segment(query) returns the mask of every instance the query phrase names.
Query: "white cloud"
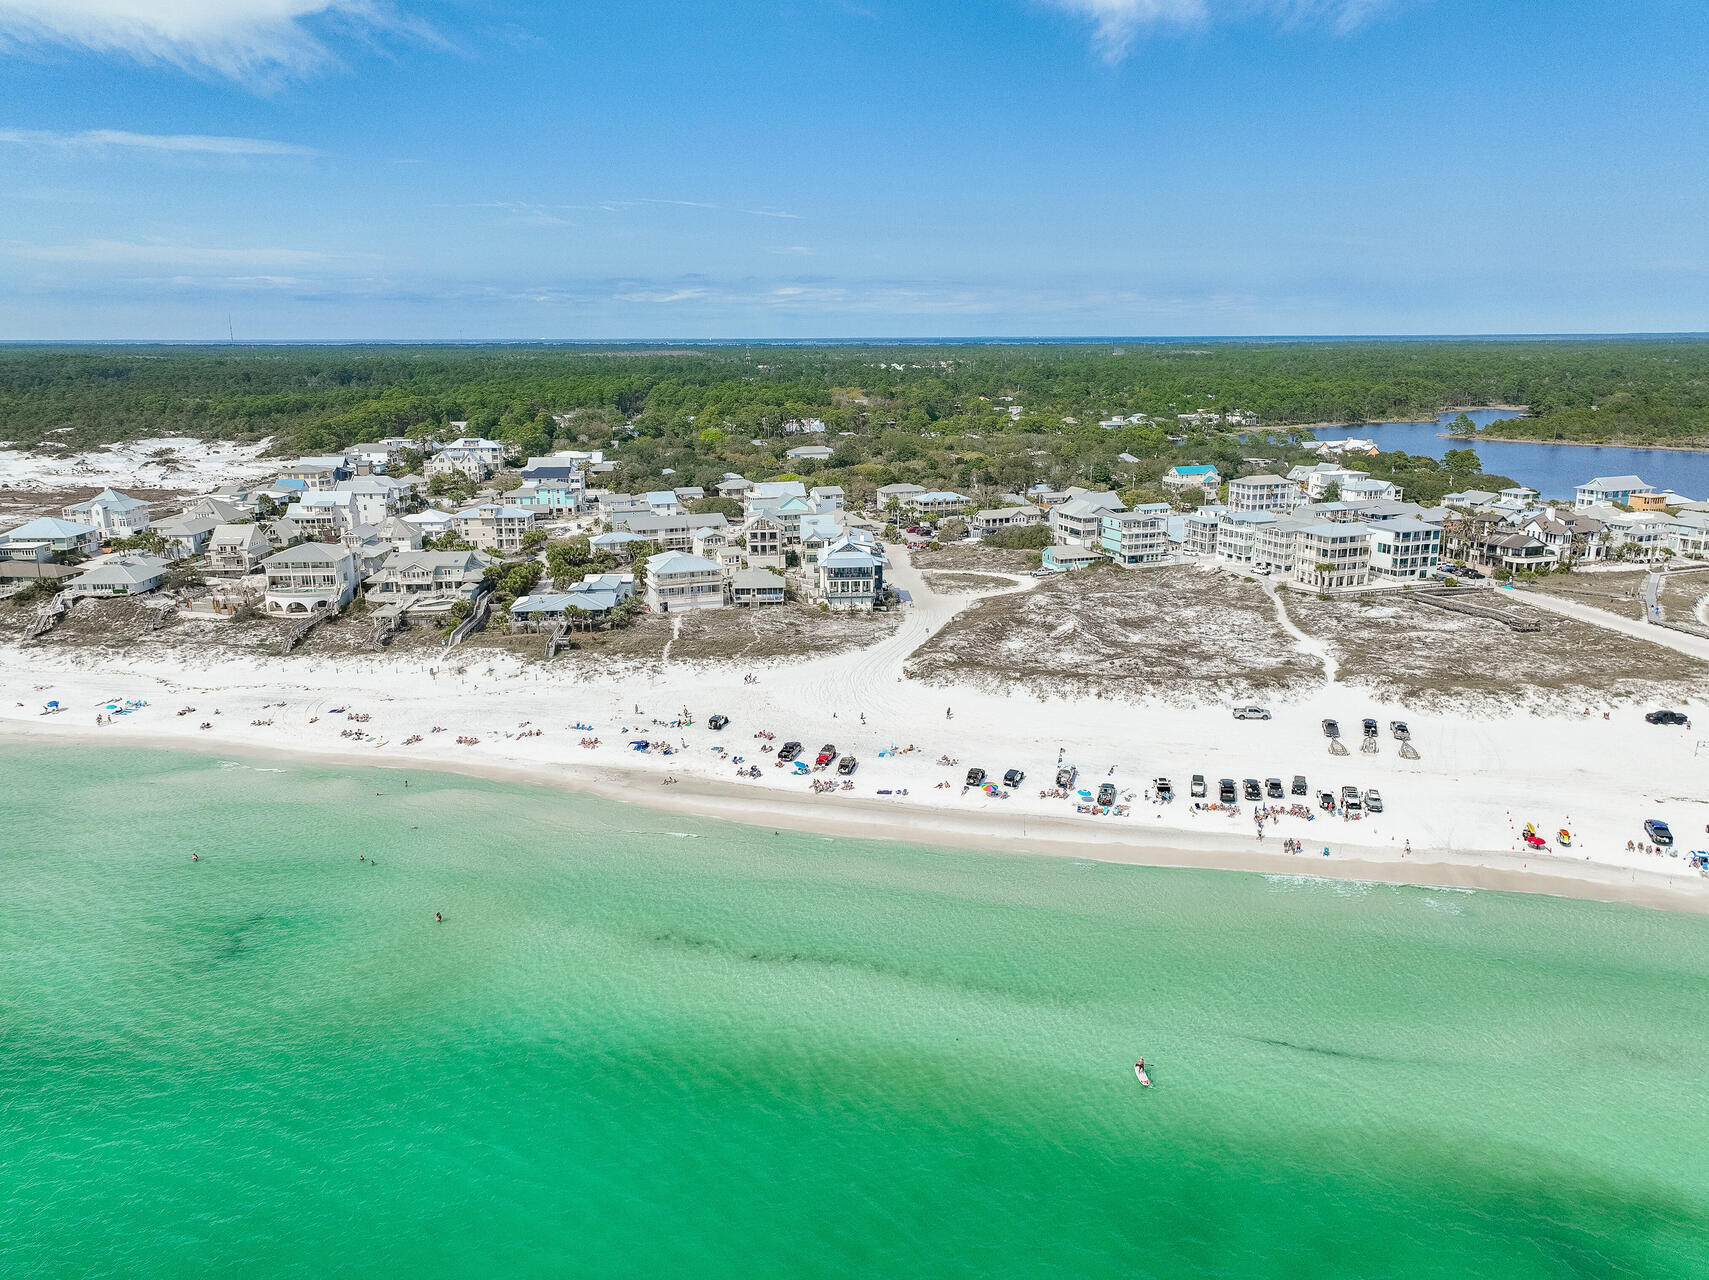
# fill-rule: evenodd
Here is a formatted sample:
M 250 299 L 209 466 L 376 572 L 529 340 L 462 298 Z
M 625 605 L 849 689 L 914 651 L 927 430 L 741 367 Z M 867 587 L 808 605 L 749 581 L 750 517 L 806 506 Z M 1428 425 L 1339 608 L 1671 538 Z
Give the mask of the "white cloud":
M 1381 10 L 1392 6 L 1395 0 L 1042 0 L 1045 4 L 1092 21 L 1098 47 L 1109 62 L 1121 61 L 1142 29 L 1164 26 L 1183 27 L 1262 16 L 1285 24 L 1320 23 L 1340 32 L 1353 30 Z
M 157 241 L 139 242 L 93 239 L 71 244 L 47 245 L 9 244 L 0 249 L 7 256 L 45 262 L 92 264 L 107 266 L 132 266 L 217 268 L 261 270 L 332 262 L 336 256 L 317 251 L 275 247 L 231 248 L 188 245 Z
M 154 135 L 115 130 L 92 130 L 70 133 L 36 130 L 0 130 L 0 143 L 63 147 L 102 148 L 119 147 L 161 152 L 190 153 L 239 157 L 270 156 L 312 156 L 318 154 L 312 148 L 270 140 L 204 135 Z
M 330 21 L 358 31 L 410 30 L 419 35 L 426 30 L 399 18 L 384 0 L 0 0 L 0 44 L 56 44 L 214 73 L 261 86 L 324 67 L 336 59 L 311 26 Z

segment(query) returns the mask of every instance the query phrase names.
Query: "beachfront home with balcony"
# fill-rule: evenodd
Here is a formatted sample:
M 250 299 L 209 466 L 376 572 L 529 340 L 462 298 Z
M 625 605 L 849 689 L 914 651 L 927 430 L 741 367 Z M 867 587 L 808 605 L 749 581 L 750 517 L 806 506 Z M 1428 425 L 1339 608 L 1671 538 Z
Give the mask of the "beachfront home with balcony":
M 164 555 L 169 560 L 176 561 L 202 554 L 208 545 L 213 533 L 219 526 L 219 522 L 209 517 L 180 514 L 155 523 L 152 530 L 164 540 Z
M 1140 504 L 1129 511 L 1112 511 L 1104 513 L 1101 520 L 1100 546 L 1108 558 L 1120 565 L 1158 564 L 1169 557 L 1167 523 L 1171 510 L 1169 503 Z
M 1187 515 L 1183 523 L 1183 551 L 1189 555 L 1199 557 L 1216 556 L 1220 521 L 1227 508 L 1219 505 L 1206 505 Z
M 479 594 L 485 570 L 493 562 L 478 551 L 415 551 L 394 553 L 366 581 L 365 592 L 371 603 L 382 604 L 408 601 L 412 609 L 423 612 L 446 612 L 459 600 L 472 600 Z
M 785 598 L 785 579 L 780 575 L 768 569 L 736 569 L 729 574 L 730 598 L 733 605 L 742 607 L 757 605 L 782 604 Z
M 872 610 L 884 596 L 884 562 L 878 555 L 851 548 L 828 550 L 821 555 L 815 569 L 817 591 L 822 600 L 833 610 L 846 611 Z
M 724 567 L 710 559 L 681 552 L 665 552 L 648 558 L 644 599 L 648 608 L 656 612 L 680 612 L 724 607 L 728 600 Z
M 342 545 L 316 542 L 308 542 L 275 553 L 261 563 L 267 581 L 263 608 L 268 614 L 292 616 L 342 608 L 353 599 L 357 583 L 355 560 L 350 550 Z
M 254 572 L 265 558 L 273 553 L 274 547 L 261 527 L 253 523 L 240 524 L 223 524 L 216 527 L 210 536 L 205 553 L 204 568 L 206 572 L 222 575 L 241 576 Z
M 1125 511 L 1126 507 L 1116 493 L 1104 491 L 1084 493 L 1049 509 L 1048 520 L 1054 543 L 1061 546 L 1073 546 L 1096 550 L 1102 548 L 1103 520 L 1106 515 Z
M 300 492 L 324 492 L 332 490 L 338 481 L 347 477 L 337 461 L 302 459 L 282 468 L 277 474 L 277 481 Z
M 479 549 L 496 551 L 502 554 L 513 554 L 521 552 L 523 538 L 535 524 L 535 512 L 528 509 L 493 503 L 487 503 L 455 513 L 453 527 L 457 538 Z

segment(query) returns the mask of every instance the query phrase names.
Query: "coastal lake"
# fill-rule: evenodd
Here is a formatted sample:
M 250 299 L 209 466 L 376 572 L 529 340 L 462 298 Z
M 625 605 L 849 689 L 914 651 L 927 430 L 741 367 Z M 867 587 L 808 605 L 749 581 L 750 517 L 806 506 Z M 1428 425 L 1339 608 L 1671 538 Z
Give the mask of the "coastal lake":
M 1372 440 L 1381 450 L 1441 458 L 1449 448 L 1473 448 L 1488 474 L 1506 475 L 1537 490 L 1546 498 L 1572 499 L 1577 486 L 1596 476 L 1636 474 L 1651 484 L 1700 499 L 1709 497 L 1709 452 L 1671 449 L 1633 449 L 1608 446 L 1557 445 L 1456 439 L 1443 435 L 1458 414 L 1449 413 L 1428 421 L 1346 426 L 1315 431 L 1317 439 L 1337 439 L 1344 435 Z M 1467 413 L 1479 427 L 1522 416 L 1514 411 L 1483 409 Z
M 697 821 L 555 792 L 434 774 L 12 742 L 0 747 L 0 976 L 0 1273 L 16 1277 L 267 1276 L 1120 1277 L 1699 1277 L 1709 1274 L 1708 919 L 1565 900 L 936 850 Z M 1139 1089 L 1132 1063 L 1144 1054 L 1158 1087 Z

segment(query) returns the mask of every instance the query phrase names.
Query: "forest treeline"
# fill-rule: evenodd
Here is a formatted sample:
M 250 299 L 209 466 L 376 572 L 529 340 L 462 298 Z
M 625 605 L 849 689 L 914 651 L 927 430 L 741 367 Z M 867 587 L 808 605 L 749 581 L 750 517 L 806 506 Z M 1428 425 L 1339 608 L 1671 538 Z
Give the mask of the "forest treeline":
M 716 346 L 675 349 L 536 345 L 259 347 L 0 346 L 0 439 L 16 446 L 86 448 L 123 440 L 175 435 L 272 442 L 279 454 L 313 453 L 392 434 L 432 435 L 456 421 L 528 454 L 568 445 L 606 445 L 637 479 L 671 468 L 688 484 L 749 467 L 777 469 L 789 420 L 820 418 L 838 458 L 816 469 L 864 475 L 915 473 L 950 484 L 1013 487 L 1044 475 L 1146 483 L 1170 458 L 1184 455 L 1237 467 L 1255 445 L 1224 430 L 1182 428 L 1181 413 L 1241 411 L 1255 416 L 1278 445 L 1300 424 L 1363 422 L 1432 415 L 1452 405 L 1529 405 L 1530 416 L 1498 425 L 1504 437 L 1709 445 L 1709 341 L 1683 340 L 1297 342 L 893 346 Z M 1099 420 L 1140 413 L 1156 424 L 1102 430 Z

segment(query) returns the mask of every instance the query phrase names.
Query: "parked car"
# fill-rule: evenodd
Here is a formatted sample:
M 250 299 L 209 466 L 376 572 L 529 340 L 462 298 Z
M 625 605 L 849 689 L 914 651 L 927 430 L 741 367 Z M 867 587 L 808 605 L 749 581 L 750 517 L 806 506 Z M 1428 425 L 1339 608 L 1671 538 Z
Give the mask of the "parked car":
M 1396 739 L 1405 740 L 1410 739 L 1410 730 L 1407 722 L 1396 720 L 1390 722 L 1390 729 L 1392 734 Z
M 796 759 L 803 749 L 801 741 L 788 741 L 780 748 L 777 754 L 778 761 L 788 763 Z
M 1292 780 L 1291 793 L 1295 796 L 1304 796 L 1308 795 L 1308 787 L 1305 775 L 1295 775 Z
M 1248 778 L 1243 781 L 1243 792 L 1245 799 L 1255 801 L 1262 798 L 1262 789 L 1258 779 Z
M 1273 799 L 1280 799 L 1284 797 L 1284 788 L 1280 779 L 1272 777 L 1267 780 L 1265 785 L 1266 795 Z
M 1318 804 L 1321 809 L 1332 812 L 1336 809 L 1336 800 L 1334 795 L 1328 791 L 1322 791 L 1318 793 Z
M 1098 805 L 1106 808 L 1114 805 L 1117 797 L 1117 789 L 1113 783 L 1105 782 L 1099 786 L 1096 799 Z
M 826 743 L 820 750 L 815 762 L 819 766 L 825 766 L 835 760 L 839 753 L 834 744 Z
M 843 756 L 839 762 L 837 768 L 838 775 L 847 776 L 852 775 L 858 767 L 858 758 L 852 754 Z
M 978 767 L 968 769 L 965 782 L 967 787 L 983 787 L 987 776 L 985 770 Z
M 1233 713 L 1235 720 L 1271 720 L 1271 713 L 1264 707 L 1253 705 L 1235 706 Z
M 1378 722 L 1373 718 L 1363 718 L 1362 725 L 1364 736 L 1373 738 L 1377 736 L 1379 731 Z
M 1003 782 L 1005 786 L 1012 787 L 1018 787 L 1024 780 L 1025 776 L 1024 771 L 1017 769 L 1010 769 L 1003 775 Z
M 1646 721 L 1653 725 L 1683 725 L 1688 723 L 1687 717 L 1681 713 L 1668 710 L 1655 710 L 1645 715 Z
M 1195 774 L 1191 776 L 1190 787 L 1190 793 L 1193 798 L 1204 798 L 1207 793 L 1207 786 L 1205 776 L 1201 774 Z
M 1675 842 L 1667 822 L 1657 819 L 1645 820 L 1644 830 L 1651 842 L 1661 846 L 1670 846 Z
M 722 714 L 715 714 L 709 718 L 708 725 L 712 730 L 719 731 L 723 730 L 729 723 L 729 718 Z
M 1234 803 L 1238 798 L 1235 781 L 1231 779 L 1225 778 L 1219 781 L 1219 799 L 1221 803 Z
M 1056 774 L 1056 786 L 1063 789 L 1069 789 L 1073 787 L 1077 779 L 1077 769 L 1073 766 L 1066 765 L 1059 768 Z
M 1341 794 L 1341 805 L 1343 809 L 1350 811 L 1358 811 L 1362 809 L 1362 803 L 1359 790 L 1351 785 L 1342 787 Z
M 1324 719 L 1322 722 L 1322 730 L 1325 737 L 1331 739 L 1337 739 L 1340 735 L 1340 729 L 1337 721 L 1333 719 Z
M 1159 801 L 1168 802 L 1173 800 L 1174 794 L 1171 781 L 1167 778 L 1158 778 L 1154 780 L 1154 791 Z
M 1383 801 L 1377 789 L 1373 788 L 1366 790 L 1363 797 L 1364 807 L 1368 813 L 1376 814 L 1383 812 Z

